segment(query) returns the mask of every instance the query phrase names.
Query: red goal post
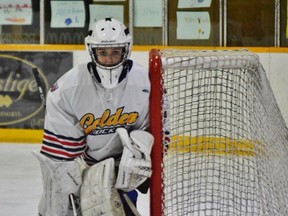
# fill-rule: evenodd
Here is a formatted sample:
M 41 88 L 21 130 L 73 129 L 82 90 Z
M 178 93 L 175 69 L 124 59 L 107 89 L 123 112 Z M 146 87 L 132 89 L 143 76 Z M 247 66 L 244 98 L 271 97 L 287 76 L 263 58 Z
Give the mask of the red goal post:
M 185 215 L 221 215 L 288 215 L 288 132 L 286 124 L 279 109 L 265 72 L 257 55 L 246 50 L 170 50 L 154 50 L 149 51 L 149 68 L 151 84 L 150 115 L 150 129 L 155 138 L 155 142 L 152 151 L 152 165 L 153 173 L 151 178 L 150 199 L 150 211 L 152 216 Z M 170 134 L 168 144 L 163 133 L 165 110 L 168 114 L 168 119 Z M 163 108 L 164 99 L 169 101 L 169 108 Z M 163 97 L 165 88 L 165 99 Z
M 153 172 L 151 179 L 152 184 L 150 190 L 150 204 L 151 208 L 150 209 L 151 215 L 161 215 L 162 209 L 161 202 L 162 198 L 162 180 L 161 176 L 162 172 L 162 120 L 162 94 L 163 96 L 161 80 L 162 79 L 161 70 L 161 57 L 157 49 L 152 49 L 149 53 L 149 72 L 151 84 L 150 109 L 150 122 L 154 122 L 150 126 L 151 133 L 153 134 L 155 140 L 151 155 L 152 160 Z

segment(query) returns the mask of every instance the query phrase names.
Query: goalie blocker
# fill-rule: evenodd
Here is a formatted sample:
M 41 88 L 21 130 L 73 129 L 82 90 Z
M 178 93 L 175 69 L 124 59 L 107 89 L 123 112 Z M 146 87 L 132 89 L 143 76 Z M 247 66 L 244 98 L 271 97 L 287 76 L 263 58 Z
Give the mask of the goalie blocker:
M 131 191 L 137 188 L 147 180 L 152 175 L 150 154 L 154 138 L 149 132 L 139 130 L 133 131 L 128 135 L 127 130 L 120 127 L 117 131 L 123 146 L 123 152 L 120 163 L 117 178 L 115 180 L 115 167 L 113 158 L 109 158 L 90 167 L 89 168 L 81 158 L 77 158 L 72 161 L 56 161 L 40 153 L 32 153 L 40 162 L 42 172 L 43 186 L 43 192 L 39 207 L 39 215 L 44 216 L 52 215 L 67 216 L 74 215 L 73 209 L 69 202 L 69 195 L 74 194 L 78 201 L 80 196 L 80 203 L 76 203 L 77 211 L 77 215 L 87 216 L 91 215 L 95 216 L 104 214 L 109 215 L 125 215 L 122 202 L 117 190 L 121 190 L 125 192 Z M 130 205 L 133 203 L 126 200 L 131 211 L 135 211 L 135 207 Z
M 119 168 L 118 174 L 115 186 L 116 188 L 127 192 L 135 189 L 139 187 L 147 178 L 151 177 L 152 172 L 151 165 L 151 157 L 150 157 L 152 146 L 154 142 L 154 137 L 149 133 L 145 131 L 139 130 L 135 130 L 130 133 L 130 138 L 126 129 L 122 128 L 118 128 L 116 131 L 119 136 L 124 148 L 120 163 Z

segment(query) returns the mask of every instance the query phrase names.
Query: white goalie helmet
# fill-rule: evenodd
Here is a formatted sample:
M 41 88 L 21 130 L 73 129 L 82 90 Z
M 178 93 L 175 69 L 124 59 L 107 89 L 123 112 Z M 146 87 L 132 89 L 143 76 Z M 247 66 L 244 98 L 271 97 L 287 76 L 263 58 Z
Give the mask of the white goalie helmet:
M 132 44 L 132 37 L 130 36 L 128 28 L 122 23 L 117 20 L 110 18 L 106 18 L 96 22 L 90 29 L 88 35 L 85 39 L 85 44 L 93 62 L 96 64 L 96 69 L 102 84 L 104 88 L 111 89 L 117 85 L 123 69 L 123 65 L 127 60 L 130 57 Z M 109 59 L 110 58 L 109 63 L 103 62 L 103 59 Z M 114 58 L 113 60 L 110 59 Z

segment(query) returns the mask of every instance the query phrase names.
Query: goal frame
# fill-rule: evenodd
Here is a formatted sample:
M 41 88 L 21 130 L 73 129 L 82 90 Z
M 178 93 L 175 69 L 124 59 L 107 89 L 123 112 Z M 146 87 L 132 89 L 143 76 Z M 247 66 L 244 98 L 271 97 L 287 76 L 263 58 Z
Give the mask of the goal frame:
M 155 216 L 176 214 L 184 215 L 188 213 L 215 214 L 281 215 L 288 215 L 288 182 L 286 176 L 288 176 L 288 153 L 287 126 L 280 111 L 264 69 L 260 62 L 258 55 L 247 50 L 203 50 L 199 51 L 171 49 L 164 50 L 150 49 L 149 54 L 149 75 L 151 84 L 150 101 L 150 132 L 154 135 L 155 140 L 151 155 L 152 165 L 152 171 L 150 191 L 150 215 Z M 222 192 L 217 196 L 218 191 Z M 206 180 L 202 180 L 204 175 Z
M 162 142 L 163 139 L 162 134 L 162 113 L 161 109 L 162 105 L 162 99 L 163 91 L 161 81 L 162 80 L 161 69 L 162 64 L 161 60 L 161 56 L 158 50 L 152 48 L 149 53 L 149 73 L 151 85 L 150 100 L 149 108 L 150 110 L 150 130 L 154 138 L 154 144 L 152 150 L 151 156 L 152 160 L 152 168 L 153 172 L 151 177 L 150 198 L 150 216 L 160 216 L 162 213 L 162 179 L 161 175 L 162 171 L 162 163 L 163 159 L 162 150 L 163 143 Z

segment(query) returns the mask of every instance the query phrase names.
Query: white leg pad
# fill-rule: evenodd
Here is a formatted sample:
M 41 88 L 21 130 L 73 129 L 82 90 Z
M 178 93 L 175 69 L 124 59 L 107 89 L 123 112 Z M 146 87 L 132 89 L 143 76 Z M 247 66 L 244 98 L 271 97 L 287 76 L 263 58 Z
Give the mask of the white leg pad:
M 80 187 L 82 183 L 82 172 L 86 167 L 86 163 L 79 158 L 72 161 L 56 161 L 40 153 L 36 152 L 31 153 L 39 160 L 41 168 L 42 173 L 43 191 L 41 199 L 38 207 L 39 209 L 39 215 L 44 216 L 70 216 L 74 215 L 72 209 L 69 209 L 69 194 L 72 193 L 79 197 Z
M 113 158 L 109 158 L 92 166 L 84 171 L 83 176 L 83 181 L 81 189 L 81 206 L 82 216 L 120 216 L 125 215 L 122 202 L 118 193 L 114 186 L 115 182 L 115 173 L 114 160 Z

